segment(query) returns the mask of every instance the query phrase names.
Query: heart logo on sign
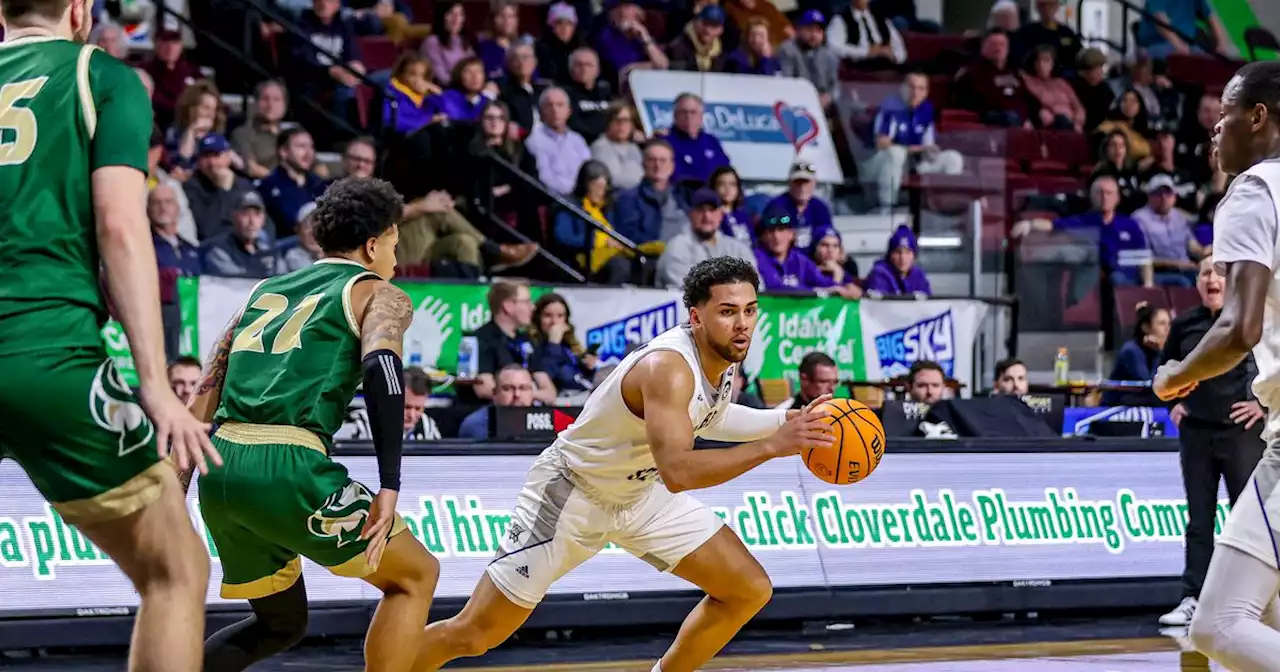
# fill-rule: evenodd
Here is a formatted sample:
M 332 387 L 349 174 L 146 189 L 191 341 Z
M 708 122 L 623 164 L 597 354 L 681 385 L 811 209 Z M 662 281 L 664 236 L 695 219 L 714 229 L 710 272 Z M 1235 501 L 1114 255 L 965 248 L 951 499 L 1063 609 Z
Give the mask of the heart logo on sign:
M 773 105 L 773 112 L 783 134 L 798 152 L 807 144 L 811 143 L 817 138 L 819 130 L 817 119 L 803 107 L 793 107 L 780 100 Z

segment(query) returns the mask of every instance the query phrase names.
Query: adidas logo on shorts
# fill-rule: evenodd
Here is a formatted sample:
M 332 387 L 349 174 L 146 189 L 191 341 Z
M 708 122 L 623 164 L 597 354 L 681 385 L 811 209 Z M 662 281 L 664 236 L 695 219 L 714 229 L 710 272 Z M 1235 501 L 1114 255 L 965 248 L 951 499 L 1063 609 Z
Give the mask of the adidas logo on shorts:
M 521 566 L 516 569 L 516 573 L 525 578 L 529 578 L 529 572 L 528 567 L 527 565 Z

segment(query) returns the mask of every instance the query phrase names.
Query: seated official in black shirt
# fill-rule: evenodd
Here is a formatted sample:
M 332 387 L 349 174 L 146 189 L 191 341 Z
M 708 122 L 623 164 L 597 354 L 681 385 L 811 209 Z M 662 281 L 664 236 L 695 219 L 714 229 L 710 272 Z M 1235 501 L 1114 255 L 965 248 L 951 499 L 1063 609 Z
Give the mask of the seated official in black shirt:
M 529 287 L 523 283 L 504 279 L 496 281 L 488 292 L 487 299 L 492 316 L 491 320 L 471 334 L 477 339 L 477 381 L 472 387 L 473 397 L 464 399 L 460 396 L 460 402 L 473 402 L 477 399 L 487 401 L 493 399 L 497 372 L 506 366 L 514 364 L 531 370 L 535 384 L 534 399 L 547 403 L 555 403 L 555 388 L 545 371 L 531 369 L 533 346 L 526 332 L 532 318 L 533 308 Z
M 799 368 L 799 392 L 794 398 L 783 403 L 785 408 L 801 409 L 822 395 L 833 394 L 839 380 L 838 367 L 832 358 L 823 352 L 811 352 L 802 359 Z
M 1265 411 L 1254 398 L 1251 387 L 1257 368 L 1251 353 L 1233 369 L 1218 377 L 1203 381 L 1171 410 L 1171 417 L 1178 429 L 1181 448 L 1181 464 L 1188 505 L 1182 603 L 1159 619 L 1163 625 L 1182 626 L 1190 623 L 1213 552 L 1215 521 L 1219 481 L 1224 479 L 1232 506 L 1244 489 L 1265 447 L 1261 434 L 1265 419 Z M 1222 310 L 1225 279 L 1213 271 L 1212 257 L 1207 257 L 1200 265 L 1196 283 L 1203 305 L 1183 312 L 1173 321 L 1161 357 L 1161 363 L 1184 359 L 1199 343 Z

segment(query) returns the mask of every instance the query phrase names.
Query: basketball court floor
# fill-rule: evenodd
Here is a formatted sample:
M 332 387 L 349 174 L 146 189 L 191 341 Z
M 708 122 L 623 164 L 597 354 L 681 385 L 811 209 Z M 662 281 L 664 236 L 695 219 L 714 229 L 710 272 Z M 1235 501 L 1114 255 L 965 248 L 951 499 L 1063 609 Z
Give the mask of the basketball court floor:
M 1210 663 L 1201 654 L 1185 651 L 1175 638 L 1156 636 L 955 646 L 905 646 L 901 648 L 844 648 L 859 639 L 851 634 L 825 643 L 800 636 L 780 638 L 767 637 L 754 640 L 747 653 L 736 653 L 743 648 L 732 644 L 730 651 L 703 669 L 727 672 L 750 672 L 771 670 L 803 670 L 814 672 L 1014 672 L 1221 672 L 1225 669 Z M 486 672 L 648 672 L 664 646 L 656 642 L 641 645 L 629 644 L 620 646 L 598 641 L 591 643 L 502 647 L 483 659 L 460 662 L 445 669 L 467 669 Z M 358 641 L 320 645 L 307 645 L 251 669 L 262 672 L 354 672 L 363 668 Z M 122 669 L 122 656 L 112 655 L 0 658 L 0 668 L 62 672 L 103 672 Z

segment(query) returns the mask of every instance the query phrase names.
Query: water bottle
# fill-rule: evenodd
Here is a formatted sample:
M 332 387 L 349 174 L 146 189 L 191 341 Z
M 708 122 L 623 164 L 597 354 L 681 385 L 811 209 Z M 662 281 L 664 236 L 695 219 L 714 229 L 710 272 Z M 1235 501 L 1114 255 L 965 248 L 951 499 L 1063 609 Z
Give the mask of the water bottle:
M 1055 386 L 1064 386 L 1068 385 L 1069 371 L 1069 356 L 1067 348 L 1061 346 L 1057 352 L 1054 363 L 1054 382 Z
M 458 378 L 468 380 L 476 378 L 478 374 L 478 340 L 473 336 L 465 336 L 460 339 L 458 348 L 457 371 Z

